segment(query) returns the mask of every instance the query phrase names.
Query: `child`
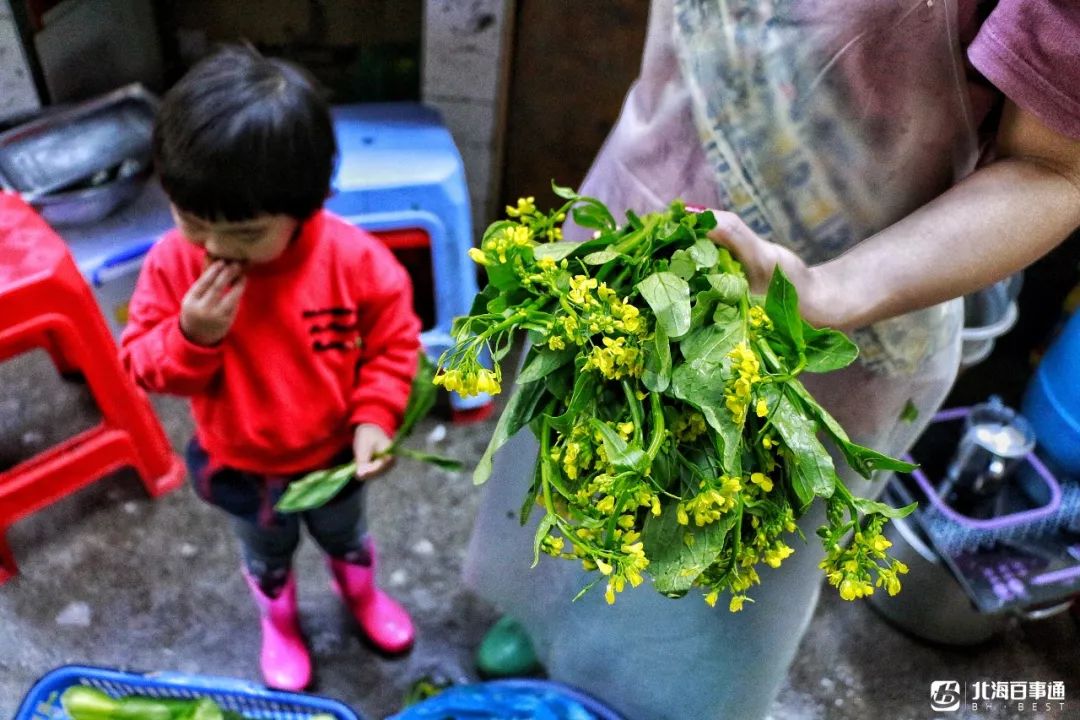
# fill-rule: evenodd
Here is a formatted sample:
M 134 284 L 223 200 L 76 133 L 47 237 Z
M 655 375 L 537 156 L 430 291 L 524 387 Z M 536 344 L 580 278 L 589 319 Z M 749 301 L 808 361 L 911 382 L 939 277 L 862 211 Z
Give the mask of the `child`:
M 196 431 L 186 455 L 197 495 L 228 513 L 243 554 L 243 572 L 262 617 L 261 669 L 268 686 L 299 690 L 310 683 L 310 657 L 300 632 L 291 559 L 299 541 L 300 519 L 327 555 L 335 586 L 367 636 L 382 650 L 396 653 L 411 648 L 415 631 L 406 611 L 374 585 L 376 555 L 362 518 L 363 483 L 354 483 L 326 506 L 300 515 L 280 515 L 272 510 L 287 484 L 308 472 L 356 459 L 361 480 L 385 469 L 389 458 L 375 456 L 389 445 L 405 407 L 417 361 L 420 323 L 412 308 L 411 283 L 405 270 L 378 240 L 321 208 L 328 194 L 337 151 L 329 110 L 312 81 L 299 69 L 246 48 L 228 48 L 199 63 L 163 99 L 154 133 L 155 163 L 178 226 L 149 253 L 131 302 L 129 323 L 120 343 L 123 363 L 139 385 L 149 391 L 190 396 Z

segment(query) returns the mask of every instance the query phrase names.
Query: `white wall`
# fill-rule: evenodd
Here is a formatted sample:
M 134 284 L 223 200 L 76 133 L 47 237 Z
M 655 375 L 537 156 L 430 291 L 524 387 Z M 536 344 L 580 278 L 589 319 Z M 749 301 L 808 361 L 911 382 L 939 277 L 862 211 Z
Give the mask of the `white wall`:
M 24 50 L 14 18 L 9 0 L 0 0 L 0 121 L 31 113 L 40 107 L 40 103 Z
M 462 154 L 472 201 L 474 226 L 479 234 L 501 209 L 496 207 L 501 159 L 501 119 L 506 80 L 504 54 L 509 52 L 508 41 L 513 22 L 513 0 L 425 0 L 423 38 L 422 100 L 440 111 Z

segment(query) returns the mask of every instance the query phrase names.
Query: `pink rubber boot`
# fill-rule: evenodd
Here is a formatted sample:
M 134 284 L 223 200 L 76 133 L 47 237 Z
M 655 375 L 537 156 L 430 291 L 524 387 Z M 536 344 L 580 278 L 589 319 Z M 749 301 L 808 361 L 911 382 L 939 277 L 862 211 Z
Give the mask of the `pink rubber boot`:
M 374 544 L 369 538 L 367 547 L 372 561 L 369 566 L 348 563 L 343 559 L 329 558 L 334 589 L 346 604 L 365 634 L 378 649 L 393 654 L 404 652 L 412 646 L 415 636 L 414 626 L 406 610 L 392 598 L 377 587 L 375 583 L 376 558 Z
M 243 574 L 253 595 L 260 614 L 262 638 L 260 661 L 261 669 L 266 685 L 276 689 L 296 691 L 304 689 L 311 680 L 311 659 L 299 628 L 295 581 L 291 572 L 276 598 L 272 598 L 264 594 L 257 581 L 245 570 Z

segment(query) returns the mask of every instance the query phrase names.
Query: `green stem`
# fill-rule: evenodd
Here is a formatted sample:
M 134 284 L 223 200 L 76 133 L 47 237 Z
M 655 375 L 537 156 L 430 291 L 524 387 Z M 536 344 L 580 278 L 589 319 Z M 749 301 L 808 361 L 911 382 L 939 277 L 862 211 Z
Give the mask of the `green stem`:
M 488 328 L 476 337 L 477 340 L 484 340 L 505 330 L 512 328 L 523 320 L 528 318 L 531 314 L 539 310 L 546 303 L 546 298 L 539 298 L 528 304 L 522 307 L 500 322 Z
M 651 464 L 655 459 L 661 448 L 665 437 L 665 423 L 662 406 L 658 397 L 659 393 L 650 393 L 649 397 L 650 403 L 650 415 L 652 426 L 652 434 L 649 445 L 646 452 Z
M 642 434 L 643 412 L 642 406 L 629 382 L 624 379 L 621 383 L 631 414 L 634 427 L 634 441 L 640 447 L 642 443 Z
M 622 240 L 612 246 L 612 250 L 621 254 L 632 255 L 631 251 L 637 247 L 643 238 L 651 236 L 655 228 L 660 222 L 661 216 L 655 215 L 647 220 L 642 229 L 632 233 Z
M 772 350 L 764 338 L 759 338 L 754 341 L 760 355 L 765 358 L 770 366 L 770 372 L 781 374 L 773 375 L 769 378 L 772 382 L 787 382 L 796 379 L 806 367 L 807 361 L 805 353 L 800 352 L 798 361 L 795 367 L 788 373 L 780 373 L 782 368 L 780 360 Z
M 550 464 L 551 460 L 550 455 L 551 446 L 550 439 L 550 422 L 548 412 L 542 416 L 540 439 L 541 480 L 542 490 L 546 511 L 556 517 L 551 491 Z

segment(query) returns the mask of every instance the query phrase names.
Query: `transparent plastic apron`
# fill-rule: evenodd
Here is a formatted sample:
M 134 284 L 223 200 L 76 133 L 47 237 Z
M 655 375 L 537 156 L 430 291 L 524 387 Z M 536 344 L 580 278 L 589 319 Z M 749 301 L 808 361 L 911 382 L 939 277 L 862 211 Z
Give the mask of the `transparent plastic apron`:
M 832 258 L 926 203 L 972 170 L 978 146 L 970 118 L 957 37 L 955 0 L 659 0 L 653 4 L 641 75 L 581 190 L 607 202 L 614 210 L 658 210 L 674 197 L 738 212 L 758 234 L 791 248 L 811 265 Z M 822 552 L 813 532 L 824 520 L 819 507 L 799 521 L 809 540 L 779 570 L 765 570 L 745 610 L 733 615 L 723 607 L 709 608 L 694 592 L 680 600 L 668 600 L 646 587 L 622 594 L 611 608 L 597 592 L 569 602 L 589 578 L 572 563 L 545 557 L 531 570 L 533 527 L 517 524 L 518 511 L 532 475 L 537 445 L 527 430 L 514 438 L 497 456 L 474 527 L 465 570 L 467 582 L 482 595 L 525 623 L 551 676 L 590 691 L 634 720 L 752 719 L 767 715 L 820 596 Z M 856 333 L 862 356 L 851 368 L 823 376 L 803 375 L 806 385 L 859 442 L 896 455 L 907 449 L 939 406 L 952 383 L 959 360 L 960 302 L 953 302 L 879 324 Z M 846 482 L 857 493 L 875 497 L 884 486 L 841 471 Z M 899 420 L 909 400 L 920 413 L 914 423 Z

